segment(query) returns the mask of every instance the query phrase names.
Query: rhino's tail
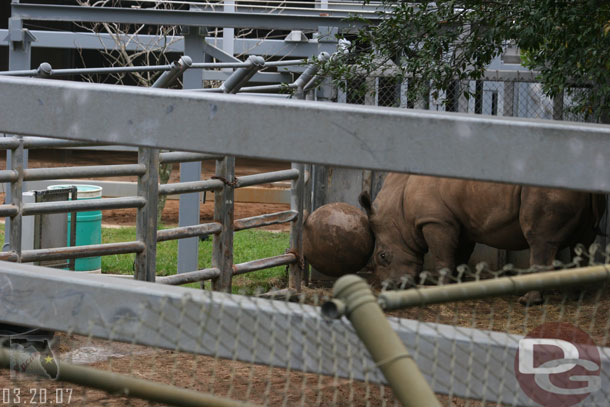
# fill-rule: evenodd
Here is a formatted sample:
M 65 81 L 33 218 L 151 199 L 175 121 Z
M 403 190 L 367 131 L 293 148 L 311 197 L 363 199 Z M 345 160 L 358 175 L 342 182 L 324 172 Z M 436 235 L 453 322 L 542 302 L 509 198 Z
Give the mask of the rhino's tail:
M 606 236 L 605 231 L 600 230 L 600 225 L 603 217 L 606 211 L 607 203 L 607 196 L 604 194 L 592 194 L 591 207 L 594 220 L 594 228 L 597 234 Z

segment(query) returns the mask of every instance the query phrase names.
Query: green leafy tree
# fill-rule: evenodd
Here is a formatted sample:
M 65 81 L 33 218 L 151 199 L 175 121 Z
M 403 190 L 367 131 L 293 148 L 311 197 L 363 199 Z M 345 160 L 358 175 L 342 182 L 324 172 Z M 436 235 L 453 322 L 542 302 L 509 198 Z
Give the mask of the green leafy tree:
M 384 9 L 382 22 L 362 29 L 350 46 L 350 51 L 335 58 L 326 68 L 337 78 L 363 77 L 384 69 L 399 77 L 409 77 L 409 99 L 420 97 L 431 89 L 451 92 L 458 81 L 480 79 L 491 60 L 502 53 L 507 44 L 512 43 L 521 49 L 523 62 L 526 67 L 539 72 L 545 93 L 552 97 L 565 92 L 571 96 L 579 113 L 595 119 L 608 121 L 610 108 L 610 0 L 484 0 L 400 2 L 381 0 Z

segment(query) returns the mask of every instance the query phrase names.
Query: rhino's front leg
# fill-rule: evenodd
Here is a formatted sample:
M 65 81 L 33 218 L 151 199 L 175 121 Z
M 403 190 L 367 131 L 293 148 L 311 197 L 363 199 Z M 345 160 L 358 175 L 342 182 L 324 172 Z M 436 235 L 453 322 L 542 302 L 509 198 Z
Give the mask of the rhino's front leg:
M 421 229 L 425 241 L 428 247 L 429 252 L 433 259 L 436 280 L 440 278 L 439 270 L 448 269 L 453 272 L 456 266 L 456 252 L 458 252 L 460 231 L 459 228 L 451 224 L 443 223 L 426 223 Z M 439 283 L 449 283 L 449 281 L 439 281 Z

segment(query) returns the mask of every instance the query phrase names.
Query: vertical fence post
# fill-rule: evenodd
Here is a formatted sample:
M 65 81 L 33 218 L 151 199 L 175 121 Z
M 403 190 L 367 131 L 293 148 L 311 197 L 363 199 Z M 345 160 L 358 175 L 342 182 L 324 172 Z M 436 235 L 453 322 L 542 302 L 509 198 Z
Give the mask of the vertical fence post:
M 16 253 L 18 262 L 21 262 L 22 242 L 22 206 L 24 154 L 23 139 L 19 136 L 19 145 L 14 149 L 10 150 L 11 156 L 10 169 L 18 172 L 18 179 L 10 184 L 10 193 L 11 203 L 17 207 L 19 211 L 11 220 L 9 227 L 10 245 L 10 249 Z
M 290 242 L 290 251 L 296 254 L 297 258 L 297 262 L 289 265 L 289 288 L 300 292 L 303 278 L 303 241 L 302 237 L 303 227 L 304 180 L 305 176 L 304 171 L 304 164 L 293 163 L 291 168 L 299 170 L 299 175 L 298 179 L 292 181 L 291 198 L 291 209 L 298 212 L 296 219 L 292 221 L 291 225 Z
M 324 304 L 321 312 L 329 318 L 337 318 L 345 314 L 350 321 L 358 336 L 370 353 L 372 358 L 380 369 L 391 387 L 396 397 L 404 407 L 416 407 L 420 406 L 435 407 L 441 405 L 417 365 L 396 333 L 392 328 L 365 280 L 354 275 L 342 276 L 333 286 L 333 300 Z
M 216 161 L 216 177 L 225 181 L 222 191 L 215 192 L 214 197 L 214 221 L 219 223 L 223 226 L 221 233 L 214 235 L 212 261 L 212 266 L 220 270 L 220 276 L 212 281 L 212 286 L 214 290 L 219 291 L 231 292 L 231 288 L 233 271 L 233 233 L 234 211 L 234 187 L 232 184 L 235 178 L 235 157 L 226 156 L 224 159 Z
M 140 147 L 138 155 L 138 163 L 146 165 L 146 172 L 138 178 L 138 196 L 142 197 L 146 199 L 146 203 L 144 207 L 138 209 L 137 214 L 137 225 L 136 236 L 137 240 L 143 242 L 145 246 L 144 251 L 136 255 L 135 268 L 135 279 L 154 282 L 156 273 L 156 247 L 157 225 L 158 182 L 159 176 L 158 172 L 159 164 L 159 151 L 155 149 Z
M 553 120 L 563 120 L 564 106 L 564 93 L 562 90 L 560 93 L 553 98 Z

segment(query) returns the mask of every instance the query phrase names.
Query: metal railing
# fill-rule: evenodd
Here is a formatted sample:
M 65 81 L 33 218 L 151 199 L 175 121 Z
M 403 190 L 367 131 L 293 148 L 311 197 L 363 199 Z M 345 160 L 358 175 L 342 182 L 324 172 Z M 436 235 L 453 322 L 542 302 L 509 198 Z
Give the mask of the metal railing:
M 301 247 L 302 219 L 303 185 L 305 178 L 304 165 L 295 165 L 289 170 L 235 177 L 235 160 L 231 157 L 181 152 L 159 153 L 157 149 L 139 148 L 138 164 L 22 169 L 24 146 L 32 148 L 42 148 L 50 144 L 40 138 L 24 137 L 7 137 L 1 140 L 0 147 L 9 148 L 12 154 L 11 168 L 0 172 L 0 181 L 10 183 L 11 202 L 0 206 L 0 216 L 10 217 L 9 236 L 9 250 L 0 254 L 0 260 L 16 262 L 34 262 L 132 253 L 136 254 L 135 269 L 135 278 L 141 280 L 156 281 L 155 255 L 157 242 L 213 235 L 215 241 L 211 269 L 193 271 L 182 275 L 162 278 L 163 284 L 181 284 L 212 279 L 216 290 L 230 291 L 232 276 L 262 269 L 284 265 L 290 265 L 290 279 L 294 288 L 298 289 L 301 279 Z M 84 211 L 120 209 L 137 208 L 136 240 L 128 242 L 22 250 L 21 246 L 22 216 Z M 79 178 L 97 177 L 138 176 L 138 195 L 130 197 L 39 203 L 22 203 L 23 181 L 56 179 L 64 177 Z M 157 200 L 159 195 L 181 194 L 206 191 L 215 192 L 214 222 L 161 230 L 157 230 Z M 233 233 L 237 231 L 284 223 L 291 223 L 291 245 L 288 249 L 290 253 L 233 265 Z M 289 180 L 293 182 L 291 210 L 234 220 L 234 189 Z M 182 182 L 158 185 L 158 163 L 174 163 L 206 160 L 216 160 L 216 175 L 209 179 L 196 182 Z M 62 141 L 62 147 L 80 143 Z

